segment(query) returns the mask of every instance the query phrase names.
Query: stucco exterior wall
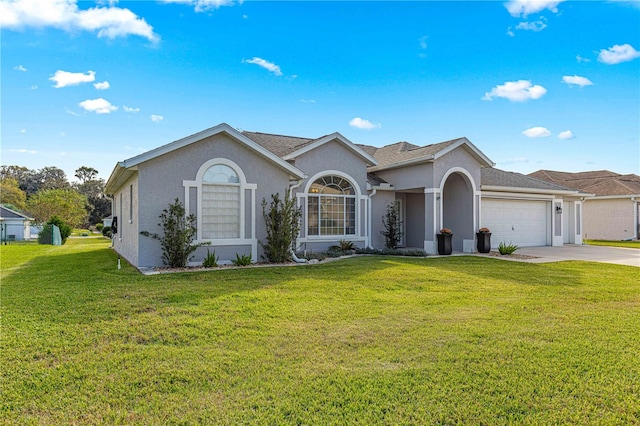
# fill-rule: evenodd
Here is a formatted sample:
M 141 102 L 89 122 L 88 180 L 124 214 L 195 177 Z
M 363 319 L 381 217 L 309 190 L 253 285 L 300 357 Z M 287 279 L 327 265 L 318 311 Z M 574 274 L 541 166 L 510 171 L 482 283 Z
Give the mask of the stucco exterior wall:
M 423 249 L 424 247 L 426 222 L 429 221 L 432 216 L 428 215 L 425 216 L 425 200 L 424 193 L 407 193 L 405 196 L 405 234 L 404 238 L 405 246 L 407 247 Z
M 138 212 L 139 199 L 138 192 L 138 175 L 135 174 L 121 186 L 114 195 L 112 206 L 112 215 L 118 218 L 117 233 L 113 237 L 113 245 L 116 251 L 125 259 L 133 265 L 138 266 L 140 229 L 139 227 Z
M 636 223 L 634 223 L 634 213 L 635 203 L 629 198 L 623 199 L 588 199 L 583 202 L 583 235 L 585 239 L 622 240 L 636 238 Z
M 385 248 L 385 239 L 381 232 L 384 230 L 383 223 L 382 221 L 385 214 L 387 206 L 394 202 L 396 199 L 396 195 L 394 191 L 377 190 L 375 194 L 371 199 L 371 234 L 370 239 L 372 248 L 381 249 Z
M 319 251 L 325 250 L 332 245 L 336 245 L 339 240 L 346 239 L 353 241 L 359 247 L 364 247 L 367 242 L 367 203 L 365 198 L 367 194 L 366 187 L 366 161 L 339 141 L 331 141 L 297 157 L 294 162 L 295 167 L 305 172 L 305 178 L 301 185 L 294 190 L 303 212 L 300 237 L 298 241 L 298 248 L 302 251 L 306 250 Z M 307 200 L 305 192 L 308 185 L 321 175 L 328 175 L 338 171 L 340 175 L 348 176 L 353 185 L 357 186 L 361 199 L 356 199 L 357 219 L 357 236 L 307 236 Z
M 172 152 L 152 159 L 139 165 L 139 186 L 144 189 L 139 195 L 140 211 L 139 218 L 140 230 L 161 233 L 161 229 L 157 225 L 159 216 L 164 209 L 177 198 L 185 204 L 185 194 L 184 181 L 194 180 L 200 167 L 210 159 L 221 158 L 230 160 L 237 164 L 245 175 L 248 183 L 257 184 L 255 204 L 250 207 L 251 196 L 245 196 L 245 213 L 255 209 L 256 235 L 251 235 L 251 226 L 245 224 L 245 237 L 264 240 L 266 233 L 261 204 L 263 198 L 269 202 L 272 193 L 282 192 L 289 187 L 289 174 L 272 162 L 246 146 L 225 134 L 217 134 L 182 148 L 177 152 Z M 159 241 L 139 235 L 140 256 L 138 266 L 145 267 L 162 265 Z M 235 253 L 246 254 L 247 246 L 229 247 L 216 247 L 214 242 L 208 249 L 216 251 L 221 260 L 235 259 Z M 207 252 L 206 248 L 198 250 L 192 261 L 199 262 Z M 190 190 L 190 211 L 194 206 L 191 194 Z M 260 260 L 262 251 L 258 245 L 258 259 L 253 260 Z M 197 209 L 191 213 L 197 214 Z M 251 215 L 246 213 L 249 219 Z
M 393 169 L 379 171 L 375 173 L 379 177 L 392 184 L 396 190 L 400 192 L 406 190 L 421 188 L 429 188 L 433 186 L 433 163 L 426 163 Z

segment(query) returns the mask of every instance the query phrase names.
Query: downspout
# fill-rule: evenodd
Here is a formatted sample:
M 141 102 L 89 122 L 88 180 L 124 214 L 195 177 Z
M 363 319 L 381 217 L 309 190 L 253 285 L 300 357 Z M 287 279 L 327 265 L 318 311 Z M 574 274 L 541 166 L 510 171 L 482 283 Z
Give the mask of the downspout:
M 297 181 L 297 183 L 290 185 L 289 190 L 289 195 L 291 199 L 294 196 L 293 191 L 302 185 L 303 181 L 302 179 Z M 295 250 L 291 247 L 291 255 L 294 262 L 299 263 L 306 263 L 308 259 L 301 259 L 296 256 Z M 297 240 L 296 242 L 296 247 L 297 245 Z
M 368 236 L 369 248 L 373 248 L 372 243 L 372 200 L 371 200 L 373 196 L 375 196 L 377 192 L 377 188 L 373 187 L 372 188 L 372 192 L 369 196 L 367 202 L 368 200 L 367 219 L 367 232 Z
M 105 197 L 111 201 L 111 217 L 113 218 L 114 213 L 113 208 L 114 204 L 114 200 L 113 195 L 105 194 Z M 112 232 L 111 241 L 111 248 L 114 248 L 114 235 Z
M 640 239 L 640 221 L 638 215 L 638 201 L 636 197 L 632 197 L 631 200 L 634 204 L 633 209 L 633 214 L 635 229 L 635 237 L 636 239 Z

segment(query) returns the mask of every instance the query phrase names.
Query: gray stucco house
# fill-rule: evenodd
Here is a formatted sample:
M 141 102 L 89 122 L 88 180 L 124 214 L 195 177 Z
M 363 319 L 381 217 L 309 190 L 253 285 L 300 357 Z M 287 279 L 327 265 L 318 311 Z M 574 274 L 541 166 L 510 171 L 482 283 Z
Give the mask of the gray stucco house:
M 157 241 L 141 235 L 141 231 L 158 232 L 158 215 L 176 198 L 183 202 L 187 211 L 197 216 L 198 242 L 209 242 L 221 260 L 235 258 L 236 254 L 250 254 L 255 261 L 261 259 L 260 241 L 266 237 L 261 202 L 277 192 L 290 191 L 303 211 L 301 231 L 296 243 L 299 250 L 322 251 L 342 240 L 350 240 L 360 247 L 383 248 L 382 218 L 388 205 L 397 202 L 403 219 L 403 246 L 422 249 L 431 254 L 437 253 L 436 235 L 443 226 L 453 229 L 454 251 L 475 252 L 475 232 L 484 225 L 493 231 L 492 244 L 496 246 L 502 241 L 522 245 L 561 245 L 565 242 L 581 243 L 581 205 L 585 194 L 556 184 L 493 168 L 494 163 L 465 137 L 423 147 L 401 142 L 379 148 L 355 144 L 337 132 L 314 139 L 253 132 L 241 132 L 224 123 L 118 163 L 107 182 L 106 192 L 113 200 L 113 217 L 117 218 L 118 232 L 114 237 L 114 249 L 136 267 L 161 266 L 161 250 Z M 197 251 L 193 262 L 201 262 L 208 249 L 204 247 Z M 571 221 L 563 221 L 564 214 L 571 214 Z
M 34 219 L 8 208 L 4 206 L 0 206 L 0 242 L 12 241 L 31 240 L 31 224 L 34 220 Z

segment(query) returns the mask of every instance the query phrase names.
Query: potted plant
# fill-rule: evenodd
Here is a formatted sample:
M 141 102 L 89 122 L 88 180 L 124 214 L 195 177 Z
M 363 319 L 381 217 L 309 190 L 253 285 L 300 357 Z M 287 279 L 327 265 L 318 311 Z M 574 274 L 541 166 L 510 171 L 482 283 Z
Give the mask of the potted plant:
M 477 248 L 478 252 L 483 253 L 489 253 L 491 249 L 491 233 L 489 228 L 484 227 L 479 229 L 480 230 L 476 233 L 477 241 Z
M 438 246 L 438 253 L 441 255 L 450 255 L 452 252 L 452 235 L 453 237 L 452 231 L 448 228 L 442 228 L 437 236 Z

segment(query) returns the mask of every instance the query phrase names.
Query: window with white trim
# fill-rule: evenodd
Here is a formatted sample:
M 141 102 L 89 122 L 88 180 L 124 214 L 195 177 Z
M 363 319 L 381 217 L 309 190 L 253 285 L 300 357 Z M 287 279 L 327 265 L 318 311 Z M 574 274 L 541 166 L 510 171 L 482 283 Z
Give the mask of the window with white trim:
M 307 206 L 307 233 L 311 236 L 348 236 L 356 234 L 356 192 L 351 182 L 342 177 L 334 175 L 327 175 L 315 180 L 309 188 Z
M 202 239 L 228 239 L 240 237 L 240 180 L 235 170 L 225 164 L 215 164 L 207 169 L 202 178 Z

